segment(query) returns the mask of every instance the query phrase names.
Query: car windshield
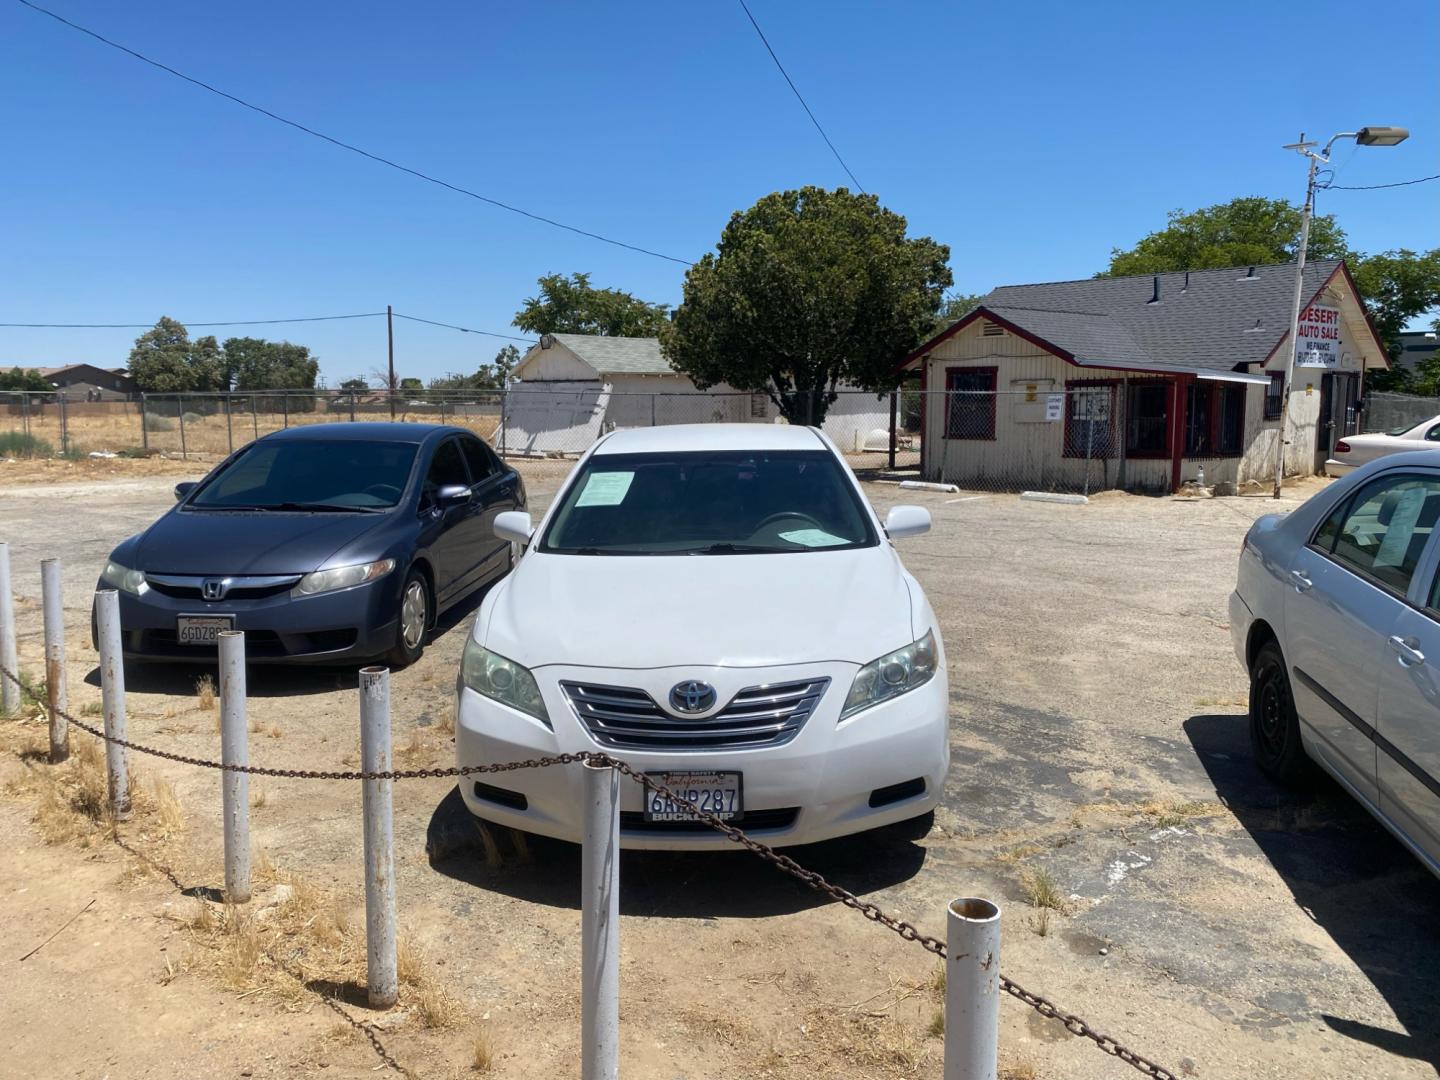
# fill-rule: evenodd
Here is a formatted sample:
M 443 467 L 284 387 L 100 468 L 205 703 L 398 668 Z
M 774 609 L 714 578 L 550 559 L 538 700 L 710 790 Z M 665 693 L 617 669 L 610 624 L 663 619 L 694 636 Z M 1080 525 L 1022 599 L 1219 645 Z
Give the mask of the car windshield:
M 1412 424 L 1408 424 L 1386 432 L 1386 436 L 1396 437 L 1402 436 L 1411 431 L 1416 426 Z
M 239 509 L 365 512 L 395 507 L 405 490 L 417 449 L 413 444 L 352 440 L 307 440 L 257 441 L 238 455 L 219 475 L 202 487 L 190 499 L 186 508 L 213 510 Z
M 727 451 L 598 455 L 590 458 L 569 486 L 539 547 L 542 552 L 587 555 L 719 555 L 810 552 L 872 546 L 878 541 L 858 494 L 831 452 L 820 451 Z

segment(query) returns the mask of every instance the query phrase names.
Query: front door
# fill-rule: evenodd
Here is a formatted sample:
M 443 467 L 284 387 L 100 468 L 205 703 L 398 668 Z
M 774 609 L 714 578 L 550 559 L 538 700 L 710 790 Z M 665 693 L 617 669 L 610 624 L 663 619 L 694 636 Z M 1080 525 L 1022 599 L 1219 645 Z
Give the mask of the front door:
M 1315 449 L 1315 470 L 1318 474 L 1323 471 L 1324 462 L 1331 456 L 1331 451 L 1336 438 L 1335 407 L 1335 386 L 1336 376 L 1330 372 L 1321 376 L 1320 394 Z

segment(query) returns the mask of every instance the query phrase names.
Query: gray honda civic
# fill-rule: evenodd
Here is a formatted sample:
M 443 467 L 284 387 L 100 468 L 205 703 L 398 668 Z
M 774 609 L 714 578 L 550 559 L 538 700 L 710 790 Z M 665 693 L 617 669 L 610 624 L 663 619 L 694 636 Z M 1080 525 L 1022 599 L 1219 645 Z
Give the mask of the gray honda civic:
M 340 423 L 302 426 L 264 436 L 235 452 L 199 482 L 176 485 L 177 504 L 143 532 L 122 542 L 111 553 L 97 586 L 119 591 L 124 655 L 135 660 L 215 662 L 220 630 L 245 631 L 247 659 L 258 662 L 343 664 L 379 659 L 399 667 L 418 659 L 438 615 L 509 571 L 511 544 L 496 538 L 492 525 L 498 512 L 526 508 L 524 481 L 480 439 L 461 427 L 400 423 Z

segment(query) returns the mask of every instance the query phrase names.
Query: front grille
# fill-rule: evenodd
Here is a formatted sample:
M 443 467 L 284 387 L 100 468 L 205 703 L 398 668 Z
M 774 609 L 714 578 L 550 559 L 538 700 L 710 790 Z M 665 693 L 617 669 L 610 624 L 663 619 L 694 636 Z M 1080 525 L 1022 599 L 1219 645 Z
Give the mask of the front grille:
M 622 811 L 620 815 L 620 828 L 622 832 L 672 834 L 701 834 L 714 832 L 713 827 L 698 819 L 645 822 L 642 811 Z M 792 827 L 798 816 L 799 807 L 749 811 L 732 820 L 749 834 Z
M 702 719 L 680 718 L 661 708 L 645 690 L 563 681 L 560 686 L 582 724 L 599 745 L 612 748 L 675 751 L 692 751 L 780 746 L 794 738 L 818 704 L 831 680 L 823 678 L 744 688 L 720 711 Z
M 249 600 L 266 598 L 286 593 L 301 580 L 301 574 L 240 577 L 232 577 L 222 600 Z M 146 573 L 146 583 L 158 593 L 172 598 L 191 600 L 205 600 L 202 589 L 202 583 L 205 579 L 197 576 L 152 574 Z

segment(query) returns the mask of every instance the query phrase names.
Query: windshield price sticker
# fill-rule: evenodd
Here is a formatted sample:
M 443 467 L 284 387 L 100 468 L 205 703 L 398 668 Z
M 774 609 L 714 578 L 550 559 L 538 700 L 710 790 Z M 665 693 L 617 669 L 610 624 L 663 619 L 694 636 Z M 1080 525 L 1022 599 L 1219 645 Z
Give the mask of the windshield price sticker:
M 610 472 L 593 472 L 589 474 L 586 485 L 575 503 L 576 508 L 598 506 L 616 506 L 622 503 L 633 481 L 635 475 L 633 471 L 614 471 Z
M 836 536 L 819 529 L 805 529 L 779 533 L 779 538 L 786 541 L 809 548 L 826 547 L 846 544 L 851 542 L 844 538 Z

